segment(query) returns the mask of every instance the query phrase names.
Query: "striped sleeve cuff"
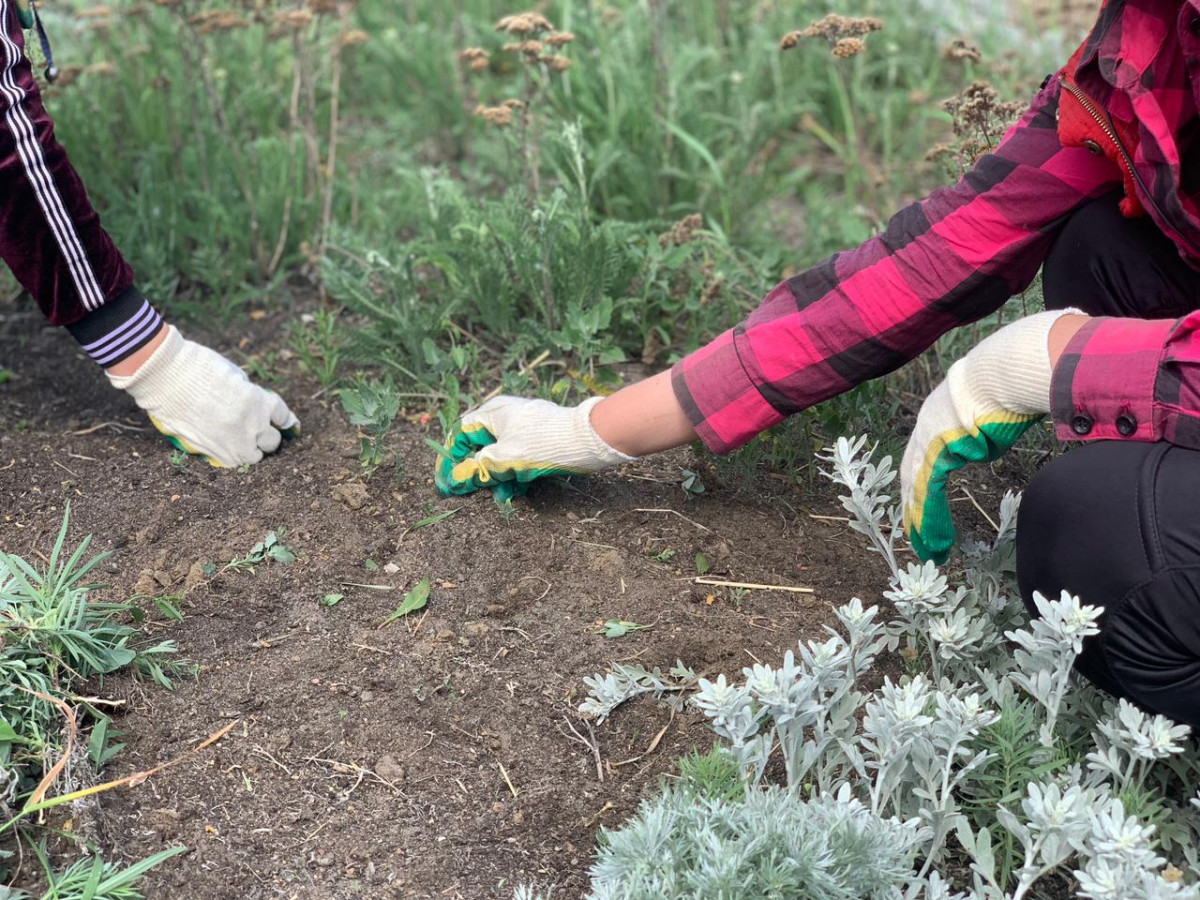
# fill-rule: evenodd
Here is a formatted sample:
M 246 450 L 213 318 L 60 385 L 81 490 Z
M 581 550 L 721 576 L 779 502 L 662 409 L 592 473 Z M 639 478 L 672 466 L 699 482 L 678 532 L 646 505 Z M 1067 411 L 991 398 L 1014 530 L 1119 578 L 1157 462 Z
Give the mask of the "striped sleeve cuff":
M 101 366 L 108 367 L 121 362 L 152 340 L 165 327 L 161 316 L 135 286 L 130 288 L 67 328 L 92 359 Z

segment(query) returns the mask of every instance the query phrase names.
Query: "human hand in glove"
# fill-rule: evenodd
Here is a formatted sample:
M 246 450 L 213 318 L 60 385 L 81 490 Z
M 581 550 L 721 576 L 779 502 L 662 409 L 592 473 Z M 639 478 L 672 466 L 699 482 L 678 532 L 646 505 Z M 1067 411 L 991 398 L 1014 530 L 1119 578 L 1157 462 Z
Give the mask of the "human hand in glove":
M 279 396 L 254 384 L 239 367 L 215 351 L 184 338 L 174 326 L 167 326 L 166 336 L 132 374 L 106 373 L 112 386 L 128 392 L 170 442 L 179 449 L 200 456 L 216 467 L 234 467 L 255 463 L 278 449 L 283 437 L 294 437 L 299 431 L 299 421 Z
M 1076 310 L 1041 312 L 1013 323 L 992 334 L 951 367 L 945 380 L 925 399 L 906 449 L 900 469 L 904 526 L 916 553 L 922 559 L 944 564 L 956 539 L 946 488 L 949 473 L 971 462 L 990 462 L 1002 456 L 1025 431 L 1050 411 L 1051 372 L 1065 339 L 1052 351 L 1050 332 L 1059 318 Z
M 443 496 L 463 495 L 491 487 L 498 501 L 503 502 L 524 491 L 529 482 L 544 476 L 589 474 L 636 459 L 613 448 L 597 434 L 591 423 L 591 412 L 602 398 L 592 398 L 575 407 L 563 407 L 547 401 L 501 396 L 464 415 L 446 441 L 444 455 L 439 459 L 435 472 L 435 485 Z

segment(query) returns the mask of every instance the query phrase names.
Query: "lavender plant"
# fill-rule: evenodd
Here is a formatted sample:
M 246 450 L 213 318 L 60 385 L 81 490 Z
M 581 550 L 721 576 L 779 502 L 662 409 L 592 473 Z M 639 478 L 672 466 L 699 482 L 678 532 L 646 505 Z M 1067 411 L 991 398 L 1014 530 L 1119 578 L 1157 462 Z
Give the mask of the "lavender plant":
M 886 897 L 890 900 L 1021 900 L 1070 892 L 1096 900 L 1163 898 L 1199 900 L 1200 760 L 1187 728 L 1105 697 L 1075 676 L 1072 665 L 1103 611 L 1064 591 L 1059 598 L 1033 597 L 1040 618 L 1028 621 L 1014 581 L 1013 540 L 1019 496 L 1004 497 L 995 540 L 964 547 L 965 568 L 958 586 L 932 564 L 900 566 L 897 559 L 899 514 L 886 492 L 896 477 L 888 457 L 873 463 L 864 438 L 841 440 L 821 457 L 856 530 L 888 561 L 892 574 L 885 596 L 896 613 L 890 623 L 857 598 L 835 609 L 839 628 L 826 627 L 827 639 L 802 641 L 776 666 L 759 664 L 743 669 L 741 678 L 698 678 L 690 702 L 706 716 L 746 789 L 743 797 L 712 797 L 678 786 L 647 802 L 626 827 L 602 834 L 589 897 Z M 602 719 L 620 702 L 642 693 L 679 695 L 689 680 L 623 669 L 587 680 L 591 692 L 581 709 Z M 899 649 L 920 670 L 868 691 L 861 684 L 882 653 Z M 825 865 L 832 860 L 855 860 L 852 866 Z

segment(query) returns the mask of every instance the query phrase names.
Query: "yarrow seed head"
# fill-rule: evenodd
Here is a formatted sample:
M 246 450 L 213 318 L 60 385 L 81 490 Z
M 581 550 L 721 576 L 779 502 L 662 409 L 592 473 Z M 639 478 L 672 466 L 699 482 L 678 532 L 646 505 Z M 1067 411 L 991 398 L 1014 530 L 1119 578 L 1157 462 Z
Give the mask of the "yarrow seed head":
M 480 104 L 476 109 L 474 114 L 479 117 L 484 119 L 488 123 L 498 127 L 504 127 L 510 125 L 512 120 L 512 106 L 504 105 L 488 107 Z
M 859 38 L 848 37 L 839 39 L 835 44 L 832 50 L 833 55 L 838 58 L 849 58 L 860 54 L 864 52 L 866 48 L 863 40 Z
M 554 30 L 552 24 L 541 14 L 531 11 L 503 17 L 496 25 L 496 30 L 515 35 L 529 35 Z
M 469 47 L 459 52 L 458 57 L 459 61 L 465 65 L 470 71 L 477 72 L 484 71 L 490 67 L 491 57 L 486 49 L 479 47 Z
M 823 38 L 831 45 L 833 54 L 839 58 L 848 58 L 862 53 L 865 49 L 865 42 L 861 39 L 867 35 L 883 28 L 883 23 L 880 19 L 872 17 L 851 17 L 834 14 L 830 14 L 810 24 L 807 28 L 790 32 L 783 37 L 780 42 L 781 51 L 796 47 L 802 40 L 810 38 Z

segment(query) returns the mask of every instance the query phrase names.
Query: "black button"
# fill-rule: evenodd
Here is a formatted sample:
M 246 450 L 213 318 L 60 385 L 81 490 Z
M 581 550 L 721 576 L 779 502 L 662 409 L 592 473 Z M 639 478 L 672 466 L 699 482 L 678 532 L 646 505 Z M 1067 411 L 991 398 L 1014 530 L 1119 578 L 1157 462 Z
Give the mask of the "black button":
M 1125 437 L 1129 437 L 1136 433 L 1137 427 L 1137 422 L 1135 417 L 1127 413 L 1119 416 L 1116 421 L 1116 425 L 1118 433 Z
M 1071 428 L 1077 435 L 1084 436 L 1090 433 L 1094 426 L 1094 421 L 1091 417 L 1084 414 L 1079 414 L 1074 417 L 1071 422 Z
M 1103 150 L 1097 141 L 1089 138 L 1084 140 L 1082 146 L 1094 155 L 1099 156 L 1103 155 Z

